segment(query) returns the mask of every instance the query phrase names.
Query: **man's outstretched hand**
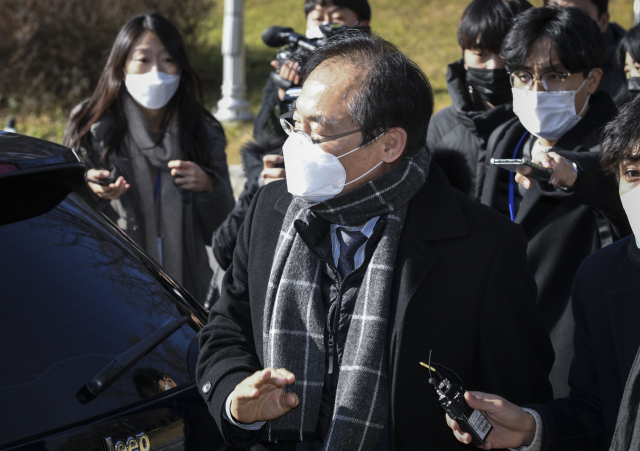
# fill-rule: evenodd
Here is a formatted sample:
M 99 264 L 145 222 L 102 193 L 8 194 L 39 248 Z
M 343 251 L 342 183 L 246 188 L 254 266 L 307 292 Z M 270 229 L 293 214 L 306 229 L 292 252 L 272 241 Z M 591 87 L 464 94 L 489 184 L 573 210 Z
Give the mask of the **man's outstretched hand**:
M 488 436 L 482 449 L 489 450 L 495 448 L 516 448 L 523 445 L 529 445 L 535 437 L 536 425 L 533 416 L 521 408 L 496 395 L 479 392 L 465 392 L 465 400 L 472 408 L 482 411 L 493 426 L 492 430 Z M 471 443 L 471 436 L 461 430 L 457 422 L 446 415 L 447 424 L 453 431 L 456 438 L 461 442 L 467 444 Z
M 295 393 L 284 393 L 284 386 L 292 384 L 295 380 L 294 374 L 283 368 L 279 369 L 267 368 L 255 373 L 238 384 L 231 394 L 232 400 L 230 410 L 234 418 L 241 423 L 249 424 L 259 421 L 265 421 L 278 418 L 299 405 L 299 399 Z

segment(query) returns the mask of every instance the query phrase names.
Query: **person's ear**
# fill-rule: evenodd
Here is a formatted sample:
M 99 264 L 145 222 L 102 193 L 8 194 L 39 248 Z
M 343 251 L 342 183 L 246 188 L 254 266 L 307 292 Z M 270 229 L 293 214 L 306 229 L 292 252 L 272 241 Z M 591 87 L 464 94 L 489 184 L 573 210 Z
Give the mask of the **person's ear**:
M 598 21 L 598 24 L 602 33 L 605 33 L 609 25 L 610 21 L 610 16 L 609 12 L 604 12 L 600 17 Z
M 466 72 L 468 70 L 468 66 L 466 62 L 465 55 L 465 49 L 463 49 L 460 45 L 460 52 L 462 56 L 463 65 Z
M 603 70 L 600 68 L 595 68 L 592 72 L 590 76 L 587 81 L 587 89 L 590 94 L 594 94 L 596 91 L 603 76 Z
M 403 154 L 406 147 L 407 139 L 407 133 L 402 127 L 394 127 L 389 129 L 382 138 L 383 145 L 384 145 L 382 161 L 388 164 L 394 163 L 400 159 Z
M 358 26 L 362 26 L 362 27 L 366 26 L 370 26 L 369 25 L 370 22 L 367 20 L 360 20 L 359 19 L 357 27 Z

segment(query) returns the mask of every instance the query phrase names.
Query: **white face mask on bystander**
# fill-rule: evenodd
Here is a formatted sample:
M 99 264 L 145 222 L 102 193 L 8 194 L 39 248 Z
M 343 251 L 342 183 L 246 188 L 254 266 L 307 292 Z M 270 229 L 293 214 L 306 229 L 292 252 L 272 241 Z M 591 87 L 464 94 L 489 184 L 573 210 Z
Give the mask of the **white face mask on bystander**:
M 129 93 L 136 102 L 143 107 L 152 110 L 156 110 L 164 107 L 170 100 L 176 92 L 179 86 L 180 80 L 180 74 L 171 75 L 154 69 L 149 72 L 142 74 L 126 74 L 125 79 L 125 85 Z
M 621 195 L 620 198 L 627 217 L 631 226 L 633 233 L 637 240 L 640 240 L 640 188 L 638 186 Z
M 577 114 L 575 106 L 575 96 L 585 85 L 591 74 L 591 72 L 577 90 L 573 91 L 533 91 L 526 89 L 512 88 L 514 113 L 518 116 L 523 126 L 534 136 L 549 140 L 557 140 L 578 123 L 589 102 L 588 96 L 581 111 Z

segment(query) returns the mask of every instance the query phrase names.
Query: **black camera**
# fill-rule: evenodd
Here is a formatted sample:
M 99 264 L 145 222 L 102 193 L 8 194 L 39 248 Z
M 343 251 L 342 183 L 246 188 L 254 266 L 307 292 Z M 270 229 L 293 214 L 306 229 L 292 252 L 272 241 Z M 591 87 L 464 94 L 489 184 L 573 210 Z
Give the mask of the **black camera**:
M 323 36 L 320 38 L 315 38 L 311 39 L 297 33 L 291 28 L 276 26 L 269 27 L 263 32 L 262 37 L 263 42 L 269 47 L 280 48 L 276 56 L 276 60 L 281 65 L 291 58 L 294 53 L 299 52 L 312 52 L 326 43 L 329 38 L 349 30 L 359 30 L 366 33 L 370 33 L 370 27 L 366 26 L 358 27 L 347 27 L 341 24 L 335 23 L 324 24 L 319 27 Z M 281 112 L 286 113 L 299 94 L 299 90 L 288 91 L 297 87 L 291 82 L 283 78 L 276 72 L 272 72 L 270 76 L 272 80 L 278 88 L 285 90 L 287 93 L 282 103 Z

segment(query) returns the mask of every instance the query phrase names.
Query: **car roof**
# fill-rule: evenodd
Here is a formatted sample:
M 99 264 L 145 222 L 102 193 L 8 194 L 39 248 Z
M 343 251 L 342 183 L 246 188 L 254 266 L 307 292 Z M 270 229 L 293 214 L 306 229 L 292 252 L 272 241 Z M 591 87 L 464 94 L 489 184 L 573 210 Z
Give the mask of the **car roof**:
M 53 165 L 73 163 L 83 163 L 75 151 L 64 146 L 47 141 L 27 136 L 5 132 L 0 132 L 0 164 L 5 163 L 10 163 L 16 165 L 20 170 L 39 168 L 44 168 Z

